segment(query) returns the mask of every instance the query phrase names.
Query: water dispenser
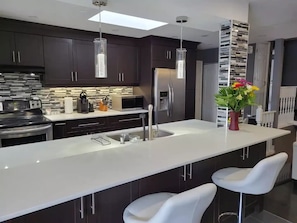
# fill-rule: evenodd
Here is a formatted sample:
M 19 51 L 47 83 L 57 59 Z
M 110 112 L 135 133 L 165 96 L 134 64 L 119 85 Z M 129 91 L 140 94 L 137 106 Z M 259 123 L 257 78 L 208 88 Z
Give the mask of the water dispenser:
M 158 108 L 160 108 L 157 110 L 161 111 L 168 110 L 169 96 L 169 95 L 168 91 L 160 91 L 159 94 L 159 104 Z

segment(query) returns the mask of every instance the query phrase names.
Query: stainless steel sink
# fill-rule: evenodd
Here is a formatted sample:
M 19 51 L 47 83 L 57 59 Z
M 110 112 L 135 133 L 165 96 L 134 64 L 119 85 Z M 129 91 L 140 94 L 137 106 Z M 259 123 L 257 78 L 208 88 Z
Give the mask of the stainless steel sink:
M 131 132 L 115 134 L 113 135 L 107 135 L 107 137 L 111 138 L 117 141 L 120 141 L 120 138 L 123 137 L 124 139 L 124 141 L 128 141 L 138 139 L 143 140 L 143 131 L 131 131 Z M 163 130 L 157 130 L 159 131 L 153 130 L 153 138 L 157 138 L 169 136 L 173 135 L 174 133 Z M 146 130 L 145 133 L 145 137 L 147 140 L 148 136 L 148 130 Z

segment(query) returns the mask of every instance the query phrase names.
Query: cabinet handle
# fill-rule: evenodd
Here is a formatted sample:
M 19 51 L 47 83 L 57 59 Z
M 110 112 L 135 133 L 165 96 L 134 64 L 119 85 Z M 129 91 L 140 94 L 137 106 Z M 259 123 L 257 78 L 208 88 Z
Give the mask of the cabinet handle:
M 124 73 L 122 73 L 122 81 L 124 81 Z
M 245 148 L 246 147 L 242 148 L 242 155 L 241 156 L 242 160 L 245 160 Z
M 169 53 L 170 52 L 166 51 L 166 59 L 169 59 Z
M 74 76 L 72 71 L 71 73 L 71 80 L 73 83 L 74 80 Z
M 172 59 L 171 54 L 173 52 L 169 51 L 169 59 Z
M 66 125 L 66 123 L 55 123 L 55 126 L 62 126 Z
M 246 158 L 249 158 L 249 147 L 246 147 Z
M 123 119 L 117 121 L 119 122 L 123 122 L 134 121 L 142 119 L 140 118 L 131 118 L 127 119 Z
M 12 51 L 12 58 L 14 64 L 16 62 L 15 51 Z
M 74 72 L 75 74 L 75 80 L 77 83 L 78 79 L 78 72 Z
M 18 62 L 21 63 L 21 55 L 19 51 L 17 53 L 18 58 Z
M 189 164 L 189 174 L 188 172 L 189 179 L 192 179 L 192 164 L 193 163 Z
M 78 127 L 82 127 L 91 126 L 100 125 L 100 123 L 98 122 L 94 122 L 94 123 L 80 124 L 79 123 Z
M 91 196 L 91 206 L 90 206 L 92 211 L 92 215 L 95 215 L 95 199 L 94 192 Z
M 183 170 L 183 175 L 182 176 L 184 181 L 186 181 L 186 165 L 184 165 Z
M 119 73 L 118 76 L 118 81 L 121 82 L 121 73 Z
M 84 219 L 84 210 L 83 197 L 81 197 L 80 200 L 80 211 L 79 209 L 81 219 Z

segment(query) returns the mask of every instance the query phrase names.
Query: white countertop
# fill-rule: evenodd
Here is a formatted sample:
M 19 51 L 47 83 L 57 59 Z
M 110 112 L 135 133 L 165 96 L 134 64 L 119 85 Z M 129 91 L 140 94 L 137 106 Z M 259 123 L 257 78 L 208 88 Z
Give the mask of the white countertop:
M 62 121 L 79 119 L 83 119 L 101 117 L 113 116 L 124 115 L 132 114 L 145 113 L 149 110 L 141 109 L 126 111 L 118 111 L 110 109 L 107 111 L 103 111 L 95 110 L 94 112 L 84 113 L 80 113 L 74 112 L 70 114 L 60 113 L 62 114 L 48 115 L 43 115 L 47 118 L 54 122 L 58 121 Z
M 111 139 L 111 146 L 102 146 L 98 143 L 91 140 L 89 135 L 64 139 L 4 148 L 0 149 L 0 222 L 6 220 L 77 198 L 118 185 L 148 176 L 190 163 L 202 160 L 242 148 L 251 145 L 284 135 L 289 134 L 289 131 L 244 124 L 240 125 L 240 131 L 230 131 L 223 128 L 215 128 L 215 124 L 196 120 L 184 121 L 159 125 L 160 129 L 175 132 L 173 136 L 155 139 L 151 141 L 121 144 Z M 107 134 L 100 134 L 103 138 Z M 2 168 L 7 165 L 7 169 Z

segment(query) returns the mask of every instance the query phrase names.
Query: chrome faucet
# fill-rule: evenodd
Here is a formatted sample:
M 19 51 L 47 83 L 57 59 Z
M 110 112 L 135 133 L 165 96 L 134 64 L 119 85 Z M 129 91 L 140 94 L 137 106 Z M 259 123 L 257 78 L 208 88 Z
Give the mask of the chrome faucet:
M 145 141 L 145 114 L 143 113 L 139 115 L 139 117 L 142 121 L 143 133 L 143 141 Z
M 148 106 L 148 131 L 149 133 L 148 140 L 152 140 L 153 139 L 153 135 L 152 122 L 152 116 L 153 106 L 154 105 L 150 104 Z

